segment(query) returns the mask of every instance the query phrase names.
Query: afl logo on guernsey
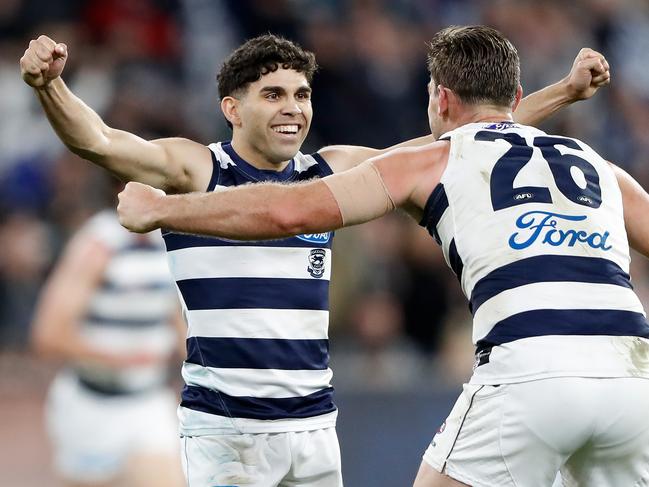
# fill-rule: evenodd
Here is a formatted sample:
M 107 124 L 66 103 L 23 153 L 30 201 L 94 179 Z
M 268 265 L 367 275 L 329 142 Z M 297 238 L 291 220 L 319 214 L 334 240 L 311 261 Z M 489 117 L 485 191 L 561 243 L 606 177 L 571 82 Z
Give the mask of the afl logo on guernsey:
M 307 270 L 312 277 L 316 278 L 320 278 L 324 275 L 325 269 L 325 258 L 326 254 L 324 249 L 312 249 L 309 254 L 308 259 L 308 265 Z
M 308 234 L 298 235 L 297 238 L 310 243 L 323 244 L 327 243 L 330 239 L 331 236 L 331 232 L 324 232 L 326 233 Z

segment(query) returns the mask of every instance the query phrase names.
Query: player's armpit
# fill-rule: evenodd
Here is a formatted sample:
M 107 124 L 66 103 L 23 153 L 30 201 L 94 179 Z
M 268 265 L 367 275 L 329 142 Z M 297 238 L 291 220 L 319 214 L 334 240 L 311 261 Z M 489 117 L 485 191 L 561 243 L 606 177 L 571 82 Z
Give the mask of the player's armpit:
M 378 170 L 371 161 L 367 161 L 354 169 L 323 179 L 334 197 L 338 205 L 344 226 L 354 225 L 375 219 L 387 213 L 395 208 L 395 204 Z
M 622 194 L 624 214 L 624 219 L 630 246 L 647 257 L 649 257 L 649 195 L 634 178 L 620 168 L 611 163 L 610 164 L 615 173 Z

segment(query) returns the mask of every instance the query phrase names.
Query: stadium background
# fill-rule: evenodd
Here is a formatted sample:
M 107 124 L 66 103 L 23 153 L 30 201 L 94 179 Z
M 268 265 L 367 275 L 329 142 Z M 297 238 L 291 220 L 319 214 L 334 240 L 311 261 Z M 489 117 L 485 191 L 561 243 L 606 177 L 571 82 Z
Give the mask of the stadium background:
M 584 139 L 609 159 L 621 164 L 649 189 L 649 3 L 642 0 L 527 1 L 523 0 L 94 0 L 3 0 L 0 4 L 0 485 L 6 487 L 57 486 L 47 468 L 48 452 L 44 438 L 41 409 L 44 392 L 54 366 L 33 359 L 26 348 L 31 313 L 41 285 L 68 236 L 96 209 L 110 203 L 110 182 L 102 172 L 67 152 L 52 132 L 29 88 L 20 79 L 18 61 L 31 38 L 42 32 L 69 45 L 70 56 L 64 77 L 75 92 L 114 126 L 151 138 L 180 135 L 206 143 L 230 137 L 218 107 L 214 76 L 225 56 L 246 38 L 265 32 L 283 34 L 315 52 L 321 68 L 314 82 L 314 121 L 304 152 L 337 142 L 382 147 L 427 133 L 425 43 L 436 30 L 450 24 L 486 23 L 502 30 L 520 50 L 523 87 L 527 94 L 565 75 L 580 47 L 589 46 L 604 52 L 611 64 L 613 83 L 592 100 L 569 108 L 541 128 Z M 332 292 L 331 351 L 340 415 L 339 427 L 346 484 L 352 487 L 409 485 L 426 446 L 471 369 L 470 322 L 465 302 L 436 245 L 424 231 L 399 214 L 337 233 Z M 633 282 L 645 305 L 649 304 L 649 264 L 637 257 L 632 266 Z

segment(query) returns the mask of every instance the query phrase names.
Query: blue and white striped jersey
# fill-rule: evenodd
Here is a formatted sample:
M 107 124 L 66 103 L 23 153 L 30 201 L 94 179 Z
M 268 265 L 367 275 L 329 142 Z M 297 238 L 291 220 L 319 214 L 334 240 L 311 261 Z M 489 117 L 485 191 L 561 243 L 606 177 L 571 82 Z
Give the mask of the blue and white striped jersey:
M 335 426 L 337 411 L 332 399 L 331 371 L 328 365 L 328 292 L 331 269 L 331 253 L 332 233 L 308 235 L 270 241 L 244 242 L 163 232 L 171 270 L 177 285 L 188 325 L 187 356 L 182 372 L 186 383 L 179 411 L 182 433 L 188 435 L 241 432 L 248 433 L 299 431 Z M 331 174 L 331 169 L 318 154 L 310 155 L 297 154 L 282 172 L 260 170 L 240 158 L 229 143 L 210 144 L 214 168 L 208 191 L 260 181 L 300 181 Z
M 649 328 L 642 305 L 632 289 L 629 274 L 629 249 L 624 223 L 621 193 L 610 165 L 584 143 L 575 139 L 548 135 L 537 129 L 510 123 L 476 123 L 461 127 L 441 137 L 451 141 L 448 166 L 426 205 L 422 222 L 441 245 L 447 262 L 459 279 L 473 315 L 473 339 L 477 349 L 476 367 L 471 382 L 491 384 L 560 376 L 616 377 L 621 376 L 649 376 Z
M 120 225 L 115 210 L 105 210 L 92 217 L 80 231 L 99 241 L 110 249 L 111 257 L 105 270 L 103 279 L 91 300 L 80 331 L 86 340 L 98 349 L 113 353 L 130 353 L 147 352 L 161 356 L 160 364 L 134 366 L 118 369 L 101 367 L 94 363 L 75 365 L 76 372 L 88 386 L 102 390 L 137 391 L 161 385 L 167 380 L 167 358 L 176 347 L 176 333 L 169 320 L 178 304 L 164 249 L 164 242 L 157 231 L 142 235 L 131 233 Z

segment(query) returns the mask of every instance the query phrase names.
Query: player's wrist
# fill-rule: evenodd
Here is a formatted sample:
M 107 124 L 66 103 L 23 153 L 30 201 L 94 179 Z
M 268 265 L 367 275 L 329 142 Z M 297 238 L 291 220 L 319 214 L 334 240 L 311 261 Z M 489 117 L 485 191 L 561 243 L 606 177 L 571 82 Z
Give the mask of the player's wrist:
M 570 76 L 566 76 L 566 77 L 548 87 L 552 92 L 555 105 L 559 108 L 574 103 L 580 99 L 578 90 L 570 78 Z
M 174 207 L 170 202 L 171 196 L 164 194 L 160 194 L 156 192 L 153 196 L 151 207 L 149 214 L 149 224 L 148 226 L 151 230 L 159 228 L 165 228 L 171 226 Z
M 586 92 L 581 85 L 576 82 L 571 75 L 568 75 L 558 83 L 560 86 L 562 95 L 564 99 L 566 104 L 568 104 L 583 100 L 588 98 Z
M 44 79 L 43 83 L 36 86 L 32 85 L 32 87 L 38 94 L 42 94 L 47 95 L 57 92 L 62 82 L 61 76 L 57 76 L 57 77 L 49 79 Z

